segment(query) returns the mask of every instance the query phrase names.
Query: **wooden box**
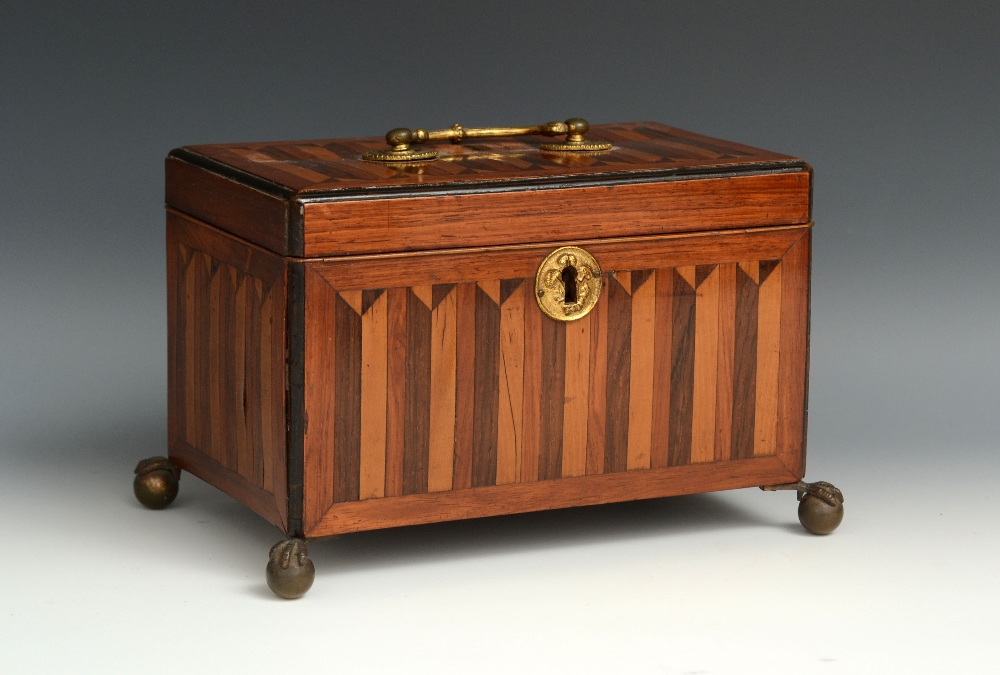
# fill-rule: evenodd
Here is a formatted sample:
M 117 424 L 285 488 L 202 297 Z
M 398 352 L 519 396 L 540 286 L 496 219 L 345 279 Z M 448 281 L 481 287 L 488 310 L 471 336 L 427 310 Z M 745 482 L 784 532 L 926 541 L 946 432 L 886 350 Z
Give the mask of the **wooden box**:
M 386 147 L 382 138 L 192 146 L 172 151 L 166 161 L 169 340 L 169 459 L 247 505 L 291 537 L 310 538 L 389 527 L 800 481 L 804 472 L 809 310 L 811 170 L 802 160 L 653 123 L 594 125 L 586 139 L 613 144 L 604 152 L 548 152 L 533 137 L 436 145 L 438 159 L 412 162 L 366 162 L 361 153 Z M 599 300 L 588 314 L 571 322 L 548 317 L 536 299 L 536 272 L 549 253 L 568 244 L 588 251 L 601 267 Z

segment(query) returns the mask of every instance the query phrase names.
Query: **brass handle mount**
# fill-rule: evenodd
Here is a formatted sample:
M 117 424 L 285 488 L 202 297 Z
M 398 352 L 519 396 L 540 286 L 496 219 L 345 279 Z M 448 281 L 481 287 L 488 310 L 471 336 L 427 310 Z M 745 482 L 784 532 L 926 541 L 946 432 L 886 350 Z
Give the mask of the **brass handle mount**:
M 589 152 L 604 151 L 611 148 L 611 143 L 586 140 L 583 135 L 589 130 L 589 122 L 579 118 L 572 118 L 562 122 L 551 122 L 535 126 L 507 127 L 464 128 L 458 123 L 447 129 L 428 131 L 421 129 L 396 128 L 388 132 L 385 137 L 390 149 L 369 151 L 362 155 L 363 160 L 375 162 L 403 162 L 435 159 L 439 153 L 431 148 L 416 148 L 412 146 L 432 141 L 449 140 L 453 143 L 460 143 L 467 138 L 488 138 L 532 135 L 553 136 L 566 135 L 566 139 L 561 142 L 540 144 L 542 150 L 560 152 Z

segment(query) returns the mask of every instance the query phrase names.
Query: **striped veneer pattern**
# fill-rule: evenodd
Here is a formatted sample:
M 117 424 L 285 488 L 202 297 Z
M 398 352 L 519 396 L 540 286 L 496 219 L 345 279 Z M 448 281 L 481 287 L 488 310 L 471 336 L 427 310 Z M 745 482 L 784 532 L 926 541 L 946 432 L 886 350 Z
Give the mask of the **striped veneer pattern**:
M 251 246 L 174 212 L 167 216 L 168 300 L 168 405 L 170 457 L 180 466 L 242 500 L 276 525 L 287 526 L 285 391 L 285 268 L 281 258 Z M 333 471 L 340 481 L 351 471 Z
M 308 496 L 314 521 L 335 503 L 608 473 L 634 471 L 776 455 L 783 274 L 780 258 L 621 271 L 606 274 L 604 292 L 595 310 L 581 320 L 563 324 L 543 316 L 532 296 L 533 278 L 517 278 L 399 288 L 339 292 L 319 273 L 307 271 L 307 301 L 314 307 L 336 307 L 321 334 L 307 334 L 306 349 L 330 354 L 314 362 L 337 364 L 326 372 L 306 375 L 333 383 L 333 408 L 310 413 L 310 428 L 319 423 L 312 415 L 323 413 L 335 429 L 329 446 L 306 442 L 313 455 L 332 454 L 332 489 Z

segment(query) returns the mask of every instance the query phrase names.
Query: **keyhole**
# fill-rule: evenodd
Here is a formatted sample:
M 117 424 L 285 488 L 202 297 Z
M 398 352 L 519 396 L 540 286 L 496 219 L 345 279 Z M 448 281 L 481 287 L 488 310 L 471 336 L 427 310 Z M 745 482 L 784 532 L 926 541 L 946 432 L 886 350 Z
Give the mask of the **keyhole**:
M 561 277 L 564 288 L 564 304 L 571 305 L 577 303 L 577 271 L 574 266 L 568 265 L 561 271 Z

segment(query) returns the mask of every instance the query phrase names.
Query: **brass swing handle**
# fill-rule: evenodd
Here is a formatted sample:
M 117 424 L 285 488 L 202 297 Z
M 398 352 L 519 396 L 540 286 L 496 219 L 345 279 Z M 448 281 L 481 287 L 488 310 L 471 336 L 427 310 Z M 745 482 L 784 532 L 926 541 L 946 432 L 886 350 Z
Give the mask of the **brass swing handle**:
M 572 118 L 562 122 L 551 122 L 537 126 L 465 128 L 457 123 L 448 129 L 429 131 L 418 129 L 398 128 L 387 132 L 385 139 L 391 149 L 370 151 L 363 154 L 362 158 L 368 161 L 385 162 L 428 160 L 437 157 L 437 151 L 429 148 L 415 148 L 412 146 L 431 141 L 449 140 L 453 143 L 460 143 L 467 138 L 488 138 L 533 135 L 551 136 L 566 135 L 565 141 L 557 143 L 542 143 L 540 149 L 560 152 L 601 151 L 611 149 L 610 143 L 585 140 L 584 135 L 589 129 L 589 122 L 579 118 Z

